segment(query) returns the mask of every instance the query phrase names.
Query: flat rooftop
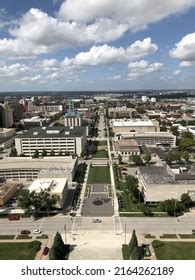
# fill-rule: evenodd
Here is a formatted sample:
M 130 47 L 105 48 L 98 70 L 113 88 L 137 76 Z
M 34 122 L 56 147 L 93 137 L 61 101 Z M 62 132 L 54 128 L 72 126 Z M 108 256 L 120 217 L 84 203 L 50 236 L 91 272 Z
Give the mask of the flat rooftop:
M 159 185 L 166 184 L 174 185 L 175 184 L 194 184 L 195 186 L 195 180 L 190 178 L 192 178 L 193 177 L 189 175 L 191 174 L 186 174 L 186 175 L 182 180 L 182 176 L 178 177 L 177 181 L 176 179 L 167 172 L 167 168 L 164 166 L 140 166 L 138 168 L 142 176 L 147 184 Z
M 83 126 L 77 127 L 68 127 L 58 126 L 56 127 L 37 127 L 29 130 L 17 135 L 15 138 L 65 138 L 76 137 L 80 137 L 84 135 L 86 131 L 86 127 L 81 127 Z
M 62 193 L 63 190 L 67 182 L 67 178 L 56 178 L 54 179 L 38 179 L 33 182 L 28 188 L 28 189 L 31 193 L 32 191 L 39 192 L 42 190 L 47 190 L 49 188 L 51 191 L 51 193 Z
M 7 182 L 5 183 L 1 183 L 0 186 L 0 197 L 2 197 L 11 189 L 16 186 L 16 183 Z
M 151 127 L 155 126 L 154 122 L 150 121 L 152 120 L 146 120 L 134 119 L 130 119 L 125 121 L 118 120 L 114 120 L 113 122 L 113 126 L 116 127 L 138 127 L 136 126 L 145 127 Z
M 37 159 L 29 158 L 25 157 L 5 158 L 1 160 L 0 161 L 0 170 L 7 169 L 55 169 L 72 170 L 77 162 L 77 158 L 73 159 L 73 158 L 69 156 L 70 157 L 48 157 Z

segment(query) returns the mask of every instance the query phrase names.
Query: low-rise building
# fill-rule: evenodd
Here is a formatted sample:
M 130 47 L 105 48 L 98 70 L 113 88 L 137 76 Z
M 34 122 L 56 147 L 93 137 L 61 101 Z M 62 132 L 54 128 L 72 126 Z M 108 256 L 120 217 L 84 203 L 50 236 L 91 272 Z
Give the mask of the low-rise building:
M 116 154 L 117 155 L 121 155 L 123 161 L 127 161 L 129 160 L 129 156 L 134 155 L 140 155 L 140 151 L 139 146 L 135 140 L 133 139 L 128 139 L 126 140 L 121 140 L 117 141 L 114 143 Z
M 175 136 L 169 132 L 149 132 L 141 133 L 132 132 L 128 132 L 124 133 L 116 133 L 115 135 L 115 139 L 134 139 L 140 147 L 144 145 L 148 147 L 154 147 L 162 145 L 168 145 L 171 147 L 175 147 L 176 145 L 176 136 Z
M 14 138 L 13 138 L 15 133 L 15 129 L 9 128 L 11 129 L 5 128 L 0 128 L 0 147 L 3 148 L 7 149 L 7 148 L 11 147 L 14 143 Z
M 178 172 L 173 171 L 169 166 L 140 166 L 137 173 L 140 189 L 142 193 L 144 198 L 144 202 L 147 204 L 156 204 L 160 202 L 165 200 L 174 198 L 175 199 L 180 200 L 182 194 L 186 193 L 190 195 L 193 200 L 195 199 L 195 173 L 182 173 L 181 170 Z
M 5 158 L 0 161 L 0 178 L 16 181 L 20 181 L 33 180 L 39 178 L 67 178 L 69 182 L 72 182 L 74 179 L 78 164 L 77 158 L 73 158 L 70 156 L 68 157 L 47 157 L 36 159 L 24 157 L 9 158 Z
M 67 178 L 51 178 L 49 179 L 40 179 L 34 180 L 32 184 L 28 187 L 28 190 L 31 192 L 35 191 L 34 192 L 38 193 L 45 190 L 49 190 L 51 195 L 56 195 L 58 198 L 58 205 L 55 206 L 58 206 L 59 204 L 60 208 L 64 206 L 64 203 L 67 196 L 68 190 L 68 182 Z
M 121 118 L 131 118 L 136 115 L 136 110 L 133 108 L 128 108 L 125 106 L 121 106 L 123 107 L 110 108 L 108 109 L 108 113 L 109 117 L 114 119 Z
M 0 184 L 0 207 L 3 207 L 9 199 L 11 199 L 15 194 L 18 189 L 18 187 L 17 183 L 11 182 L 5 182 Z
M 135 119 L 117 120 L 115 119 L 109 122 L 112 128 L 115 135 L 132 132 L 142 133 L 149 132 L 156 132 L 160 131 L 159 122 L 155 120 L 149 120 Z
M 77 127 L 40 127 L 34 128 L 30 130 L 17 135 L 15 138 L 15 144 L 18 154 L 19 155 L 23 154 L 27 156 L 33 156 L 35 151 L 38 150 L 40 155 L 44 149 L 50 154 L 52 150 L 55 154 L 59 154 L 60 152 L 65 153 L 67 152 L 71 154 L 75 154 L 80 156 L 84 148 L 86 140 L 86 128 L 79 126 Z

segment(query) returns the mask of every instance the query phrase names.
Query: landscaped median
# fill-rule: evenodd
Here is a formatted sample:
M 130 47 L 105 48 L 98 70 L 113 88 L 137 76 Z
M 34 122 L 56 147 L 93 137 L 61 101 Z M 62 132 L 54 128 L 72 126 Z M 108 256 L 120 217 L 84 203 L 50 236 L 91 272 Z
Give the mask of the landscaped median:
M 87 184 L 109 184 L 111 183 L 110 174 L 110 170 L 109 166 L 90 166 L 90 168 L 88 178 Z

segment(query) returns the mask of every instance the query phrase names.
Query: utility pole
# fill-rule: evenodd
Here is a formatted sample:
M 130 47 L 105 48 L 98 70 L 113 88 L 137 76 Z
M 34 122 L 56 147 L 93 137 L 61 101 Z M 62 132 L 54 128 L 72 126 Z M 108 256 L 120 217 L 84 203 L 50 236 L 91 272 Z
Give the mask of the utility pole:
M 65 237 L 65 244 L 67 244 L 67 240 L 66 229 L 66 225 L 64 225 Z
M 125 223 L 125 246 L 126 244 L 126 237 L 127 229 L 127 225 Z

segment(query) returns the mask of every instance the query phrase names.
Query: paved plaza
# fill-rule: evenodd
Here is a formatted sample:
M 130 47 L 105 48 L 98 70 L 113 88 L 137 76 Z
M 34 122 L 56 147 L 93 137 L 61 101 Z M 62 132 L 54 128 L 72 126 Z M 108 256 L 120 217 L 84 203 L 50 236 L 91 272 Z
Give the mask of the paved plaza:
M 102 216 L 113 216 L 114 214 L 114 210 L 112 198 L 109 198 L 108 187 L 107 185 L 100 184 L 98 185 L 92 185 L 90 188 L 90 193 L 89 197 L 84 199 L 82 208 L 81 212 L 82 216 L 95 216 L 93 217 Z

